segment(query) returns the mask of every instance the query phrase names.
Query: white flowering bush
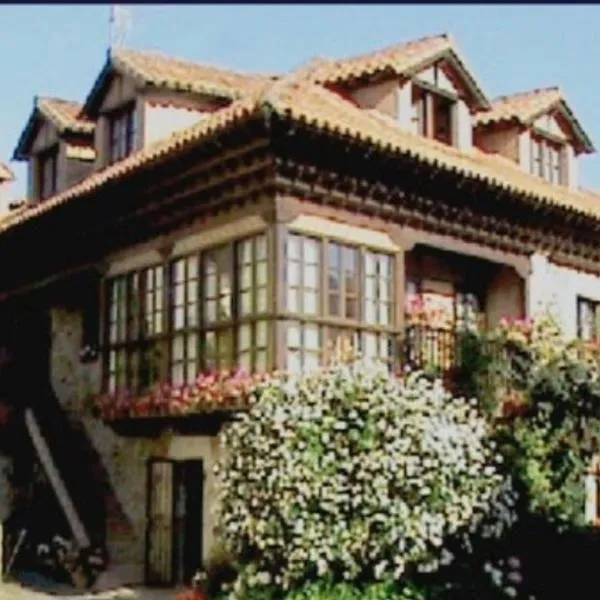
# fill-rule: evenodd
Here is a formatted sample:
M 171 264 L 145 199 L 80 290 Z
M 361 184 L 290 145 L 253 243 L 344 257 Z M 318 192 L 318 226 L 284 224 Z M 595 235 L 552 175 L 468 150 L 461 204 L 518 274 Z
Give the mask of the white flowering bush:
M 439 554 L 445 537 L 458 531 L 487 508 L 501 482 L 493 449 L 488 441 L 488 424 L 476 407 L 476 402 L 451 397 L 439 382 L 433 383 L 415 373 L 400 381 L 383 367 L 360 360 L 349 364 L 336 364 L 306 378 L 275 378 L 254 388 L 249 409 L 223 433 L 224 458 L 217 468 L 219 484 L 220 528 L 226 548 L 247 568 L 237 583 L 237 589 L 271 584 L 284 591 L 307 580 L 323 577 L 349 581 L 400 578 L 409 566 L 431 562 L 433 556 Z

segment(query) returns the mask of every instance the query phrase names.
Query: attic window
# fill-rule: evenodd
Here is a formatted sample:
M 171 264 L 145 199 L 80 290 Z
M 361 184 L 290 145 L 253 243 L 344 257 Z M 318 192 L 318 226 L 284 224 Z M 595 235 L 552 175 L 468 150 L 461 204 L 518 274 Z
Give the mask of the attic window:
M 540 177 L 551 183 L 560 184 L 564 183 L 563 172 L 563 144 L 556 142 L 538 134 L 531 135 L 531 173 Z
M 109 163 L 113 163 L 123 159 L 132 153 L 135 148 L 135 105 L 132 104 L 108 114 L 109 124 L 109 145 L 108 149 Z
M 453 140 L 452 119 L 452 114 L 454 109 L 455 101 L 445 95 L 419 85 L 413 85 L 412 103 L 413 109 L 413 121 L 415 125 L 415 132 L 426 137 L 431 137 L 443 143 L 451 145 Z
M 57 193 L 57 170 L 58 148 L 54 147 L 38 155 L 38 187 L 40 200 L 46 199 Z

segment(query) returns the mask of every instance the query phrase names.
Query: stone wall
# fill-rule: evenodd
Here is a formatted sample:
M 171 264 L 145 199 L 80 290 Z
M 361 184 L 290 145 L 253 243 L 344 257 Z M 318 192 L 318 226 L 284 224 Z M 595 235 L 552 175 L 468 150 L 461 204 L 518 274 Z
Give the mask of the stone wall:
M 52 339 L 51 362 L 52 384 L 57 397 L 72 419 L 82 423 L 89 439 L 102 459 L 115 498 L 107 498 L 107 542 L 113 579 L 123 583 L 140 582 L 143 578 L 144 552 L 146 521 L 146 464 L 150 457 L 167 457 L 177 459 L 200 458 L 204 460 L 205 476 L 202 531 L 204 556 L 209 557 L 214 538 L 213 525 L 214 480 L 213 465 L 218 456 L 217 438 L 197 436 L 180 436 L 166 430 L 158 439 L 121 437 L 90 413 L 94 397 L 101 390 L 101 372 L 100 361 L 84 364 L 79 361 L 82 326 L 81 313 L 57 307 L 52 310 Z

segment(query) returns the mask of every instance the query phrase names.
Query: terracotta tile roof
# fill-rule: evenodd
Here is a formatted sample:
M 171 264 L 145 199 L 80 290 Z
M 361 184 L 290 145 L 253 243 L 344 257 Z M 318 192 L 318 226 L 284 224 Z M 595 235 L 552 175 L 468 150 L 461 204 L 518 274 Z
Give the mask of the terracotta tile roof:
M 100 189 L 106 184 L 142 168 L 149 168 L 167 156 L 178 152 L 192 144 L 202 140 L 244 118 L 257 109 L 256 94 L 234 102 L 229 106 L 213 113 L 190 127 L 172 134 L 168 137 L 153 144 L 106 168 L 91 175 L 81 182 L 54 196 L 36 205 L 30 205 L 21 210 L 16 210 L 0 220 L 0 234 L 5 231 L 19 224 L 34 218 L 74 199 Z
M 169 56 L 157 51 L 143 51 L 127 49 L 119 49 L 109 52 L 108 60 L 93 86 L 84 105 L 85 112 L 93 116 L 106 79 L 115 70 L 130 77 L 138 84 L 144 86 L 152 86 L 171 91 L 199 93 L 226 99 L 237 99 L 248 93 L 256 91 L 264 82 L 274 80 L 273 76 L 254 74 L 245 74 L 231 70 Z
M 94 131 L 95 124 L 82 114 L 82 104 L 73 101 L 57 98 L 36 96 L 34 100 L 34 107 L 16 145 L 13 155 L 13 160 L 22 160 L 27 159 L 30 146 L 37 131 L 41 119 L 46 119 L 54 125 L 60 135 L 67 133 L 91 137 Z M 89 140 L 91 145 L 94 140 Z
M 325 84 L 337 84 L 356 78 L 374 75 L 381 72 L 387 71 L 398 76 L 409 74 L 437 58 L 446 55 L 452 56 L 463 72 L 473 93 L 477 97 L 482 108 L 486 108 L 490 105 L 485 94 L 480 88 L 458 51 L 456 44 L 448 34 L 442 34 L 402 43 L 380 50 L 353 58 L 333 61 L 320 59 L 321 65 L 316 65 L 312 77 L 313 81 Z
M 513 192 L 529 194 L 540 202 L 554 204 L 600 218 L 600 203 L 597 196 L 548 183 L 540 178 L 522 171 L 518 166 L 509 160 L 474 149 L 466 152 L 431 139 L 402 130 L 394 119 L 374 110 L 368 111 L 355 107 L 338 96 L 322 87 L 303 83 L 297 83 L 282 89 L 277 102 L 277 109 L 296 119 L 306 122 L 320 129 L 345 135 L 379 147 L 384 150 L 410 155 L 437 167 L 459 172 L 469 177 L 478 178 Z
M 302 70 L 274 83 L 264 84 L 262 88 L 207 116 L 197 123 L 89 177 L 84 181 L 36 206 L 9 216 L 0 222 L 0 233 L 69 201 L 100 189 L 108 182 L 119 178 L 139 169 L 147 169 L 163 159 L 180 151 L 265 109 L 310 125 L 322 131 L 349 137 L 387 152 L 408 155 L 438 168 L 458 172 L 513 192 L 525 194 L 542 204 L 552 204 L 600 219 L 600 202 L 597 195 L 556 186 L 522 171 L 511 161 L 473 149 L 468 152 L 402 130 L 394 119 L 377 112 L 360 109 L 333 92 L 306 80 L 306 72 Z
M 88 134 L 93 133 L 95 125 L 94 122 L 86 118 L 82 113 L 82 105 L 76 102 L 57 98 L 45 97 L 38 97 L 36 100 L 36 108 L 56 126 L 60 133 L 64 132 Z
M 15 177 L 13 171 L 5 164 L 0 162 L 0 182 L 7 181 L 13 181 Z
M 584 149 L 589 152 L 595 151 L 592 143 L 566 102 L 564 95 L 559 87 L 549 87 L 500 97 L 494 100 L 490 109 L 477 114 L 474 118 L 474 125 L 484 125 L 498 123 L 504 121 L 516 121 L 525 125 L 531 125 L 536 118 L 557 107 L 561 107 L 579 137 Z

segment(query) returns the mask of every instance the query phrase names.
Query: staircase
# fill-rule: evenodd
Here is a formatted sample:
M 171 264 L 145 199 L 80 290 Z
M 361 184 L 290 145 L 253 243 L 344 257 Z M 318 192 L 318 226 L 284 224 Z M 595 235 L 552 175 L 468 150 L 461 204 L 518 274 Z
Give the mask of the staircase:
M 79 549 L 79 558 L 77 566 L 85 572 L 89 584 L 93 581 L 105 567 L 106 485 L 102 474 L 98 472 L 98 459 L 82 429 L 75 428 L 53 395 L 47 394 L 44 402 L 37 403 L 25 409 L 24 420 L 31 444 L 42 465 L 71 530 L 73 538 Z

